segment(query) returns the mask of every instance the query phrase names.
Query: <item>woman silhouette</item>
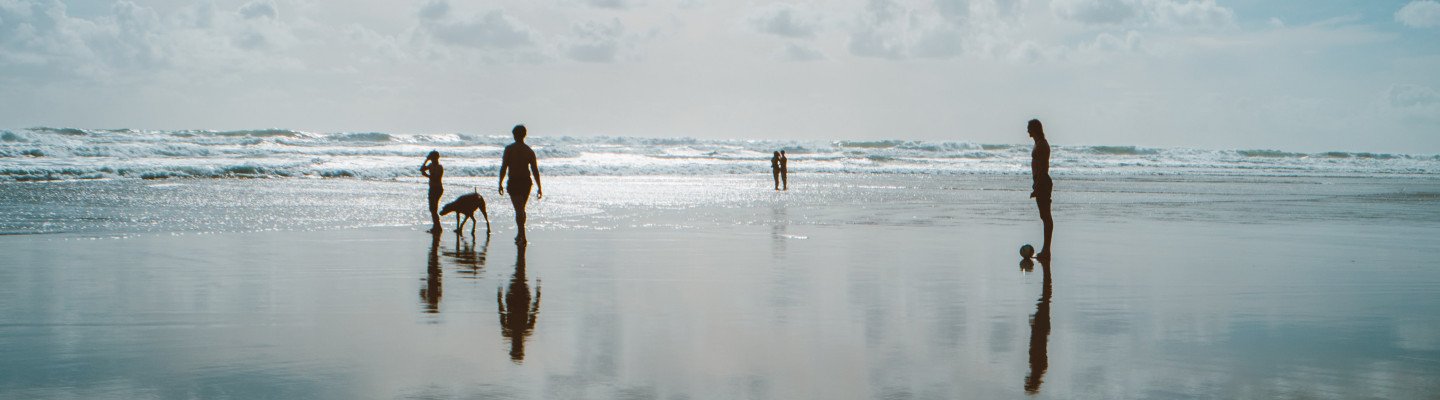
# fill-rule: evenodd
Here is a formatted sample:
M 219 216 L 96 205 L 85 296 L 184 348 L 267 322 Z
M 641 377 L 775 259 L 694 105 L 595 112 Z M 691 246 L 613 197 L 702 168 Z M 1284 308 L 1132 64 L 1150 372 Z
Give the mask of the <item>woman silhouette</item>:
M 420 169 L 422 175 L 429 178 L 429 185 L 428 202 L 430 214 L 432 218 L 432 228 L 427 232 L 434 233 L 440 233 L 442 230 L 438 213 L 438 203 L 443 194 L 443 189 L 442 180 L 444 173 L 444 167 L 439 163 L 440 153 L 437 151 L 432 151 L 427 156 Z

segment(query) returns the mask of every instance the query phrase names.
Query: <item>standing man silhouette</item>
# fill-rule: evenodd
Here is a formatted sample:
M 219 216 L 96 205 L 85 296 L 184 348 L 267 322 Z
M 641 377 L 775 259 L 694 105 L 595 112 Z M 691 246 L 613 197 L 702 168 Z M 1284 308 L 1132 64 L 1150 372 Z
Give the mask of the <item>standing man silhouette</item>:
M 441 226 L 438 213 L 438 203 L 443 194 L 442 178 L 444 173 L 444 167 L 439 163 L 440 153 L 437 151 L 432 151 L 427 156 L 420 169 L 423 176 L 429 178 L 429 185 L 428 202 L 430 214 L 432 218 L 432 228 L 427 232 L 438 234 L 443 232 Z
M 772 160 L 771 158 L 770 162 L 772 170 L 772 176 L 774 180 L 775 184 L 775 190 L 780 190 L 780 153 L 781 152 L 777 151 L 773 153 Z
M 1033 138 L 1035 143 L 1032 153 L 1032 164 L 1033 190 L 1030 197 L 1035 198 L 1044 227 L 1044 243 L 1041 251 L 1035 256 L 1042 260 L 1049 260 L 1051 256 L 1050 248 L 1053 229 L 1053 222 L 1051 210 L 1053 183 L 1049 174 L 1050 147 L 1044 133 L 1042 123 L 1037 119 L 1031 119 L 1028 124 L 1027 129 L 1029 136 Z
M 504 195 L 508 189 L 510 198 L 515 210 L 515 219 L 519 231 L 515 239 L 517 243 L 526 243 L 526 213 L 525 209 L 532 185 L 531 176 L 533 172 L 534 180 L 533 184 L 537 187 L 537 200 L 543 198 L 543 190 L 535 152 L 523 142 L 527 134 L 526 126 L 517 125 L 511 130 L 515 142 L 505 148 L 502 158 L 502 163 L 499 173 L 499 193 Z M 507 169 L 509 171 L 510 183 L 505 185 Z
M 788 190 L 788 159 L 786 155 L 784 150 L 780 150 L 779 162 L 780 174 L 784 190 Z

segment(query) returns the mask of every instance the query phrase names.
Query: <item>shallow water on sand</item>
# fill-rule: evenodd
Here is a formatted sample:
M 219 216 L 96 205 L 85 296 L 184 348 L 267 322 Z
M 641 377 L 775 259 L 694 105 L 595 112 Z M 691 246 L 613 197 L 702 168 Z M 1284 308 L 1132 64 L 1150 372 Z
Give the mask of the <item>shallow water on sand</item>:
M 1436 182 L 1371 180 L 1297 181 L 1068 181 L 1057 196 L 1055 261 L 1024 271 L 1015 249 L 1038 241 L 1039 225 L 1020 179 L 960 178 L 901 185 L 860 177 L 830 176 L 784 194 L 736 188 L 745 183 L 669 177 L 555 179 L 532 217 L 538 223 L 527 246 L 514 245 L 508 205 L 491 204 L 494 235 L 432 237 L 417 230 L 424 216 L 405 203 L 418 183 L 329 180 L 177 181 L 186 195 L 152 199 L 151 181 L 61 184 L 61 193 L 101 193 L 118 208 L 91 211 L 114 224 L 35 217 L 71 233 L 0 236 L 0 398 L 864 398 L 1428 398 L 1440 388 L 1440 279 Z M 218 212 L 231 216 L 230 225 L 192 225 L 158 217 L 169 230 L 138 224 L 156 203 L 196 217 L 220 198 L 238 199 Z M 45 189 L 20 194 L 6 189 L 8 210 L 37 208 L 16 198 L 68 198 Z M 41 230 L 28 220 L 9 216 L 7 231 Z M 327 204 L 332 195 L 356 199 L 344 206 Z M 74 211 L 102 203 L 58 203 Z M 289 212 L 298 222 L 264 213 Z

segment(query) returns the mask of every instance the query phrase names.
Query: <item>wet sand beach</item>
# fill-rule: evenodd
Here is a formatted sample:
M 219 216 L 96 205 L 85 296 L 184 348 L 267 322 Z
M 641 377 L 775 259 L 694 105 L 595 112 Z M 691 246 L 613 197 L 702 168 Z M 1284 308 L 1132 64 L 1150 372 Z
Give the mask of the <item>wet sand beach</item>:
M 495 233 L 472 240 L 447 233 L 436 242 L 422 230 L 423 213 L 404 213 L 414 224 L 392 227 L 296 227 L 268 230 L 150 232 L 127 224 L 84 232 L 0 236 L 0 353 L 0 397 L 163 398 L 1022 398 L 1425 398 L 1440 390 L 1440 313 L 1436 201 L 1429 181 L 1238 182 L 1062 181 L 1073 192 L 1057 195 L 1054 261 L 1022 272 L 1017 248 L 1039 240 L 1032 202 L 1004 202 L 1024 180 L 1005 178 L 954 178 L 896 188 L 853 176 L 831 176 L 777 195 L 761 182 L 758 193 L 697 178 L 660 177 L 547 179 L 547 200 L 537 203 L 528 246 L 518 247 L 510 217 L 491 199 Z M 296 182 L 292 199 L 310 199 L 343 185 L 376 193 L 373 210 L 355 210 L 357 220 L 389 208 L 385 188 L 415 182 Z M 170 183 L 228 194 L 281 190 L 275 181 L 180 181 Z M 89 183 L 83 190 L 104 192 L 105 183 Z M 152 196 L 141 189 L 120 199 Z M 608 197 L 616 186 L 637 189 Z

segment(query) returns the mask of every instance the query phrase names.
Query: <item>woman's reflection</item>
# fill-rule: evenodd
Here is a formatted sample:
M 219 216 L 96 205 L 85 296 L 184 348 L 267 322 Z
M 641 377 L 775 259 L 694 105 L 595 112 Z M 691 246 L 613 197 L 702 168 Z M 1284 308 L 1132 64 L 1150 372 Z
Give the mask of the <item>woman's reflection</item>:
M 440 265 L 439 246 L 442 231 L 436 230 L 432 235 L 432 241 L 427 260 L 427 274 L 426 285 L 420 289 L 419 294 L 425 305 L 425 313 L 437 313 L 439 304 L 442 294 L 441 269 Z
M 1043 282 L 1042 294 L 1037 304 L 1036 312 L 1032 317 L 1030 322 L 1031 330 L 1029 353 L 1030 372 L 1025 379 L 1025 391 L 1030 394 L 1038 393 L 1045 373 L 1048 366 L 1047 347 L 1050 330 L 1050 305 L 1052 294 L 1052 284 L 1050 270 L 1050 261 L 1041 259 Z
M 532 304 L 526 276 L 525 256 L 527 244 L 523 241 L 517 243 L 517 256 L 515 271 L 507 291 L 503 292 L 497 288 L 497 303 L 500 322 L 502 329 L 502 335 L 511 341 L 510 359 L 517 364 L 523 362 L 524 354 L 524 342 L 534 329 L 538 315 L 538 309 L 541 297 L 540 287 L 538 280 Z

